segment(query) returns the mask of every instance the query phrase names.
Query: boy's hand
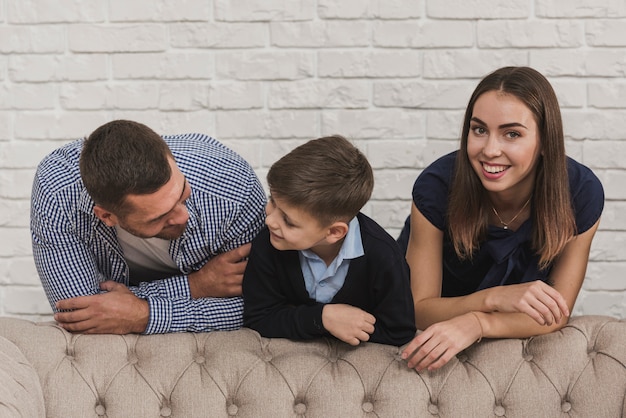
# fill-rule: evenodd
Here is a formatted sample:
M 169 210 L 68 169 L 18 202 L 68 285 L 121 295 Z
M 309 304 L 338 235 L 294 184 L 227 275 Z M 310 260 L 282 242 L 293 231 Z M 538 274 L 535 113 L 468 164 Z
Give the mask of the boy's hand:
M 374 332 L 375 317 L 362 309 L 352 306 L 344 304 L 326 304 L 322 311 L 322 322 L 326 330 L 339 339 L 351 345 L 356 346 L 362 341 L 369 341 L 370 334 Z

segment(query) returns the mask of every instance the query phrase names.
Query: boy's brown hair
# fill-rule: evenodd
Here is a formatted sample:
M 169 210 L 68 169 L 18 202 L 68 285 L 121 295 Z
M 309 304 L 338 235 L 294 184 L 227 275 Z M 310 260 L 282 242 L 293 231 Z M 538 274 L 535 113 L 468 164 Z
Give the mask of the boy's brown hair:
M 333 135 L 312 140 L 296 148 L 273 164 L 268 173 L 267 178 L 270 192 L 289 204 L 305 211 L 315 218 L 325 227 L 336 221 L 348 221 L 355 217 L 371 196 L 374 184 L 372 169 L 366 157 L 343 136 Z

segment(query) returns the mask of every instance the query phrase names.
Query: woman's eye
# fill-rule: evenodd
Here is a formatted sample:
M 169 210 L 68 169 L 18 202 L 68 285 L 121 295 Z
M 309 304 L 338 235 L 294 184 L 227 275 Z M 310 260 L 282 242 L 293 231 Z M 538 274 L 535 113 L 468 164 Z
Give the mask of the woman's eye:
M 518 132 L 514 132 L 514 131 L 506 134 L 506 136 L 510 138 L 510 139 L 514 139 L 519 137 L 521 136 Z
M 475 135 L 481 135 L 485 134 L 486 131 L 485 128 L 481 127 L 473 127 L 472 129 Z

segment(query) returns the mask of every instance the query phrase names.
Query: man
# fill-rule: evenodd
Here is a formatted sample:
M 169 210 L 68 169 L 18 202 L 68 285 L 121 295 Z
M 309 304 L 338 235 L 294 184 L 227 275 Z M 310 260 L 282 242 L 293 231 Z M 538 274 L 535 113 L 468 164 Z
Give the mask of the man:
M 242 320 L 241 284 L 251 241 L 264 224 L 265 193 L 252 168 L 239 156 L 212 138 L 198 134 L 161 137 L 145 125 L 131 121 L 117 120 L 101 126 L 86 139 L 77 140 L 54 151 L 41 162 L 35 175 L 31 203 L 31 230 L 35 264 L 58 323 L 68 331 L 87 333 L 160 333 L 186 331 L 230 330 L 240 328 Z

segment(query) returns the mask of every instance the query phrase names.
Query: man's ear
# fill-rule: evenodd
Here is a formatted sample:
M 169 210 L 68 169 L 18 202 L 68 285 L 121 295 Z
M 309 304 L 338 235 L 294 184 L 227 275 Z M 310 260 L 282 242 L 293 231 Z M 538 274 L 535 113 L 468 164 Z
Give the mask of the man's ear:
M 344 222 L 338 221 L 328 227 L 328 234 L 326 238 L 327 241 L 332 244 L 344 238 L 349 230 L 348 224 Z
M 112 227 L 118 224 L 118 220 L 116 216 L 111 212 L 96 204 L 93 209 L 96 216 L 97 217 L 108 226 Z

